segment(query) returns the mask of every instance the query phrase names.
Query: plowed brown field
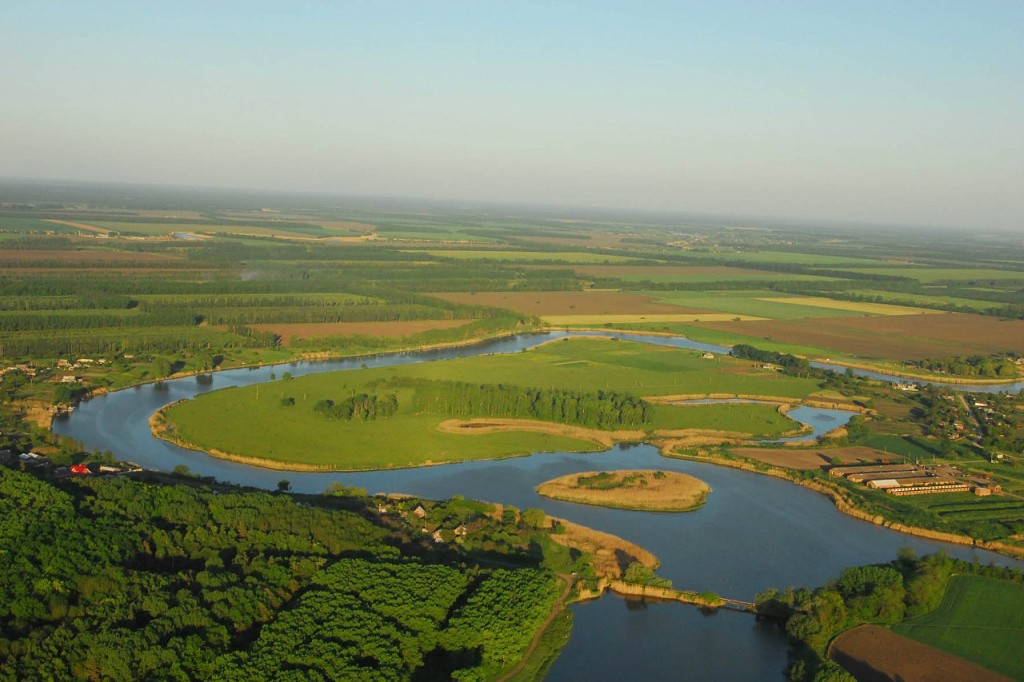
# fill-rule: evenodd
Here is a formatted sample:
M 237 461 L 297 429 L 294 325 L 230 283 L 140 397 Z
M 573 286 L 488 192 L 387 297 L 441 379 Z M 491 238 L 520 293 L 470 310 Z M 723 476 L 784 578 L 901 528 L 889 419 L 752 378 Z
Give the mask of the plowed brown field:
M 944 680 L 955 680 L 959 682 L 1009 682 L 1008 678 L 965 660 L 872 625 L 862 625 L 838 636 L 831 648 L 830 657 L 862 682 L 934 682 Z
M 731 448 L 734 454 L 781 467 L 805 470 L 819 469 L 830 464 L 832 458 L 837 458 L 845 463 L 854 463 L 860 461 L 872 462 L 882 458 L 892 459 L 893 456 L 871 448 L 860 446 L 850 446 L 852 447 L 825 449 L 767 448 Z
M 1003 320 L 995 317 L 957 313 L 938 314 L 726 322 L 709 322 L 693 323 L 697 326 L 781 342 L 830 349 L 841 353 L 867 358 L 913 360 L 1005 352 L 1024 352 L 1024 320 Z

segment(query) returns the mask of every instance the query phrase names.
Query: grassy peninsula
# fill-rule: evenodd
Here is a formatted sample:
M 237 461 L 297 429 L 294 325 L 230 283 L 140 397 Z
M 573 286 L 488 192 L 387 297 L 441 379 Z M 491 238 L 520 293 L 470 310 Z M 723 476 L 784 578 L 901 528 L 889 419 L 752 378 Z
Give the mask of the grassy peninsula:
M 520 354 L 465 358 L 443 362 L 348 371 L 286 379 L 256 387 L 219 390 L 170 407 L 155 419 L 155 431 L 162 437 L 221 456 L 273 468 L 352 470 L 420 466 L 454 461 L 522 455 L 540 451 L 589 451 L 604 448 L 616 440 L 643 440 L 660 432 L 676 433 L 695 430 L 741 438 L 774 437 L 798 430 L 798 424 L 773 405 L 751 404 L 672 405 L 654 403 L 641 397 L 704 393 L 711 389 L 798 399 L 816 392 L 819 381 L 764 371 L 754 362 L 729 358 L 705 359 L 697 352 L 601 338 L 576 338 L 548 344 Z
M 620 470 L 616 471 L 587 472 L 572 474 L 547 481 L 537 486 L 537 492 L 544 496 L 559 500 L 621 509 L 666 512 L 681 512 L 692 511 L 703 506 L 711 489 L 706 483 L 692 476 L 675 472 L 644 470 Z

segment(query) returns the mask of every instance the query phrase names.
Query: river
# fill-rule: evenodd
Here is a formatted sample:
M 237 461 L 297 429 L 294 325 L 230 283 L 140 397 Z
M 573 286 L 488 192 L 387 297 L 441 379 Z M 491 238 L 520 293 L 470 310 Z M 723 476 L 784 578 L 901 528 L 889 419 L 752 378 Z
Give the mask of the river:
M 182 463 L 198 474 L 236 483 L 272 489 L 285 477 L 297 492 L 320 493 L 334 480 L 380 492 L 398 492 L 438 499 L 459 495 L 539 509 L 627 539 L 652 550 L 663 562 L 659 572 L 681 589 L 714 591 L 731 598 L 749 599 L 764 588 L 823 584 L 847 566 L 891 560 L 900 547 L 911 546 L 921 554 L 941 550 L 961 558 L 1024 566 L 1000 555 L 901 534 L 843 515 L 824 496 L 780 479 L 703 463 L 663 458 L 649 445 L 621 445 L 600 454 L 544 453 L 497 461 L 479 461 L 413 469 L 354 473 L 306 473 L 271 471 L 209 457 L 153 438 L 147 422 L 151 414 L 168 403 L 216 389 L 264 382 L 287 371 L 296 376 L 319 372 L 444 360 L 482 354 L 515 352 L 568 335 L 559 331 L 510 337 L 471 346 L 361 358 L 231 370 L 123 390 L 84 401 L 69 417 L 54 421 L 54 431 L 148 468 L 168 471 Z M 549 680 L 689 679 L 694 680 L 784 680 L 787 641 L 777 628 L 739 613 L 704 614 L 698 609 L 676 604 L 637 603 L 607 596 L 599 601 L 572 606 L 575 621 L 572 638 L 550 671 Z M 700 511 L 682 514 L 645 513 L 578 505 L 539 497 L 533 489 L 544 480 L 580 471 L 613 468 L 654 468 L 689 473 L 707 482 L 714 489 Z M 723 353 L 729 349 L 667 337 L 615 334 L 617 338 Z

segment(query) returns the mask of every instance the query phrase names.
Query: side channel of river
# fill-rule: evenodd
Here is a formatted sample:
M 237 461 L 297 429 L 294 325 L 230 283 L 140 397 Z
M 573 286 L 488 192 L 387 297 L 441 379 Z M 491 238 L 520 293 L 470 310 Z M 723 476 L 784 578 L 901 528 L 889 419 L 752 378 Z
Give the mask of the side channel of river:
M 74 437 L 92 449 L 112 451 L 117 457 L 164 471 L 184 463 L 195 473 L 245 485 L 272 488 L 285 477 L 298 492 L 320 492 L 335 480 L 377 491 L 399 492 L 442 499 L 456 494 L 539 509 L 626 538 L 651 550 L 663 561 L 659 572 L 681 589 L 712 590 L 729 597 L 748 599 L 764 588 L 822 584 L 850 565 L 890 560 L 900 547 L 911 546 L 921 553 L 942 550 L 962 558 L 1024 566 L 999 555 L 907 536 L 844 516 L 823 496 L 782 480 L 707 464 L 662 458 L 652 446 L 624 444 L 605 452 L 588 454 L 541 453 L 519 458 L 403 470 L 356 473 L 301 473 L 270 471 L 216 459 L 153 438 L 148 427 L 149 415 L 168 403 L 219 388 L 257 384 L 288 371 L 297 376 L 309 373 L 452 359 L 472 355 L 513 352 L 567 335 L 556 332 L 515 337 L 465 347 L 346 360 L 224 371 L 205 377 L 192 377 L 111 393 L 85 402 L 68 418 L 54 422 L 54 432 Z M 552 680 L 690 679 L 695 680 L 782 680 L 786 661 L 786 641 L 777 629 L 738 612 L 709 614 L 678 604 L 644 604 L 610 597 L 573 607 L 575 622 L 572 638 L 548 676 Z M 708 482 L 714 489 L 702 510 L 684 514 L 662 514 L 605 509 L 555 501 L 537 496 L 534 486 L 549 478 L 597 468 L 655 468 L 692 474 Z M 729 350 L 683 339 L 616 334 L 618 338 L 716 352 Z

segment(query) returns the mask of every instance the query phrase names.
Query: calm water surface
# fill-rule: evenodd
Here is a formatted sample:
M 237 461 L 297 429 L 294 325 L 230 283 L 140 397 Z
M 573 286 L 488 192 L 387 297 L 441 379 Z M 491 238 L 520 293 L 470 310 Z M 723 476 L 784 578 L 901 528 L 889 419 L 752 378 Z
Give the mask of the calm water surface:
M 542 453 L 514 459 L 465 463 L 415 469 L 356 473 L 308 473 L 269 471 L 216 459 L 153 438 L 147 425 L 150 414 L 170 402 L 224 387 L 254 385 L 289 371 L 295 376 L 318 372 L 432 361 L 492 353 L 514 352 L 566 334 L 556 332 L 514 337 L 469 347 L 344 360 L 225 371 L 204 377 L 191 377 L 121 391 L 87 400 L 68 418 L 55 422 L 53 431 L 76 438 L 91 449 L 112 451 L 117 457 L 165 472 L 182 463 L 201 476 L 271 489 L 285 477 L 298 492 L 321 493 L 331 482 L 340 481 L 376 492 L 397 492 L 442 499 L 456 494 L 545 511 L 626 538 L 654 552 L 663 562 L 659 572 L 681 589 L 707 590 L 738 599 L 749 599 L 764 588 L 820 584 L 836 576 L 845 566 L 891 560 L 900 547 L 911 546 L 923 554 L 941 549 L 963 558 L 1024 566 L 999 555 L 903 535 L 840 514 L 826 497 L 782 480 L 707 464 L 662 458 L 651 445 L 621 445 L 600 454 Z M 772 625 L 760 624 L 747 614 L 723 612 L 709 615 L 680 604 L 643 604 L 607 596 L 599 601 L 572 606 L 575 622 L 572 638 L 549 674 L 551 680 L 687 679 L 692 680 L 782 680 L 786 661 L 786 638 Z M 697 512 L 678 514 L 645 513 L 583 506 L 541 498 L 533 489 L 544 480 L 580 471 L 614 468 L 654 468 L 688 473 L 706 481 L 713 489 L 705 506 Z M 622 338 L 715 352 L 728 350 L 673 338 L 617 335 Z M 799 414 L 825 432 L 845 422 L 830 409 Z

